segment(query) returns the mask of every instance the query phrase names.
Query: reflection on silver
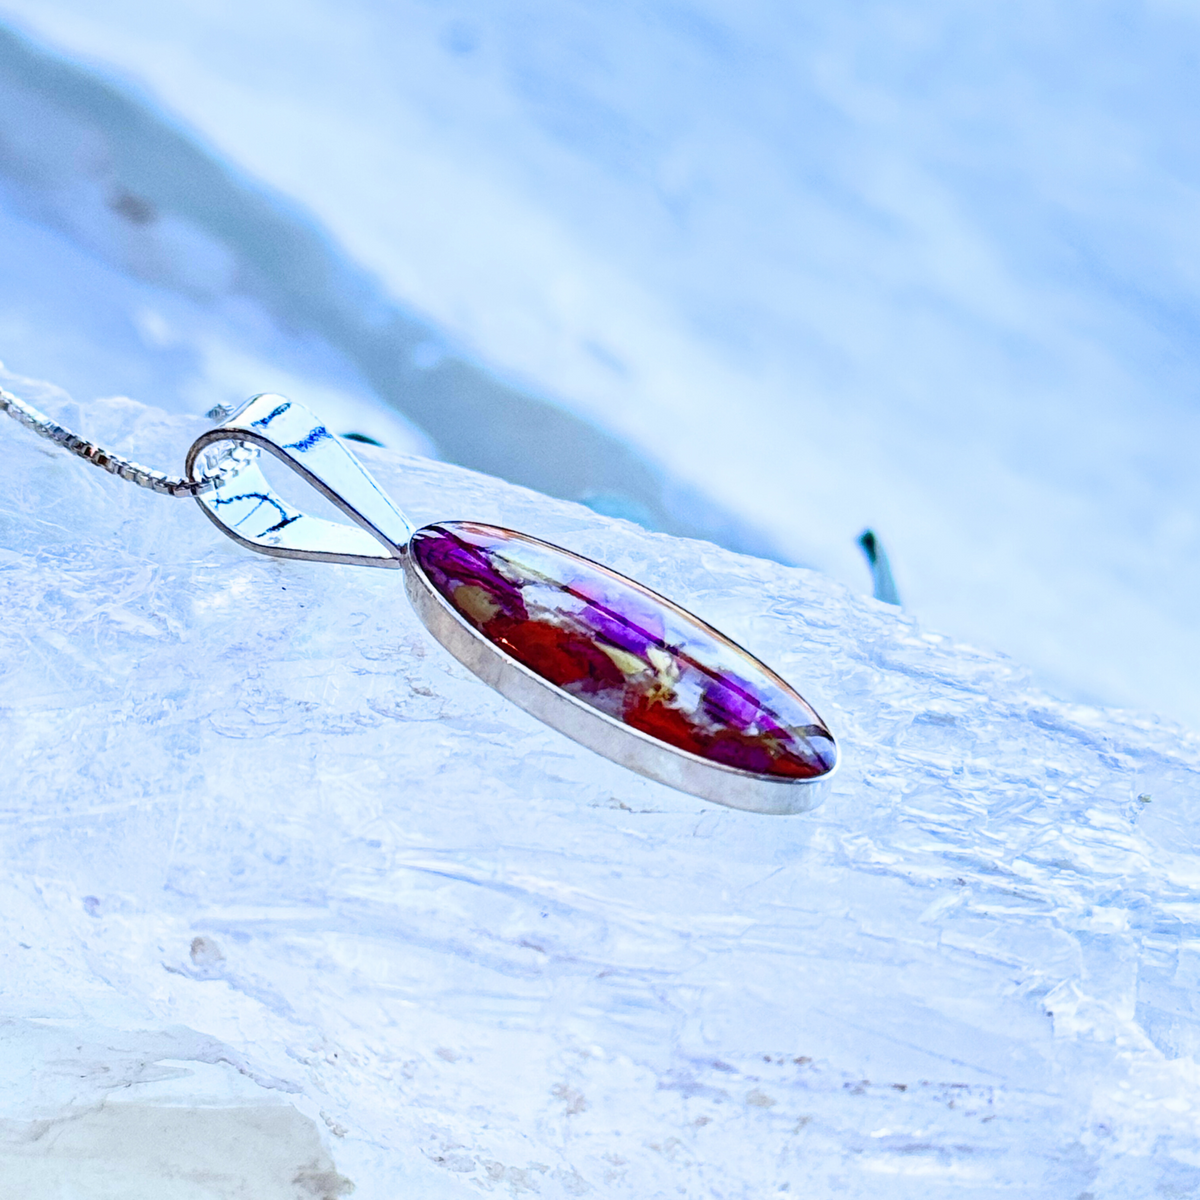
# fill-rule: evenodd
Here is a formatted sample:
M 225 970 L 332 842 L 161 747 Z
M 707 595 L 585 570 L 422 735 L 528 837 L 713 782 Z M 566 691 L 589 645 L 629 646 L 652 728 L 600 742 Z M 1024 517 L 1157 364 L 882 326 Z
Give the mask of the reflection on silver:
M 307 409 L 279 395 L 263 394 L 252 398 L 220 426 L 201 435 L 187 453 L 186 468 L 190 479 L 204 478 L 210 455 L 219 456 L 231 442 L 271 453 L 349 517 L 359 528 L 309 516 L 293 508 L 273 489 L 256 463 L 250 464 L 197 499 L 203 510 L 225 533 L 244 546 L 270 555 L 365 566 L 399 568 L 413 528 L 352 452 Z
M 210 520 L 241 545 L 270 555 L 358 565 L 404 569 L 407 593 L 420 619 L 439 642 L 479 678 L 537 718 L 581 744 L 631 770 L 675 788 L 730 807 L 771 814 L 790 814 L 809 810 L 825 799 L 836 765 L 823 776 L 809 780 L 765 776 L 713 762 L 667 744 L 589 706 L 516 661 L 473 628 L 436 590 L 408 550 L 414 529 L 352 452 L 304 407 L 281 396 L 268 394 L 256 396 L 195 442 L 187 455 L 187 473 L 192 480 L 207 479 L 215 463 L 235 458 L 244 465 L 197 500 Z M 347 525 L 308 516 L 287 503 L 269 484 L 255 459 L 256 451 L 270 452 L 356 523 Z

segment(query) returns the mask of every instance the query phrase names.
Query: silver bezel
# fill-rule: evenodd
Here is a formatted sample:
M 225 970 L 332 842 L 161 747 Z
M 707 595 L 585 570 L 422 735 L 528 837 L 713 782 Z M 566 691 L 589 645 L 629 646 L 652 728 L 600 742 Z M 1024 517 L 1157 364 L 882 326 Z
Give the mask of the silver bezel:
M 577 742 L 628 769 L 679 790 L 728 807 L 772 815 L 791 815 L 811 810 L 824 800 L 840 761 L 840 748 L 833 767 L 821 776 L 807 780 L 769 777 L 713 762 L 633 728 L 579 700 L 517 661 L 473 627 L 435 587 L 413 554 L 410 543 L 402 559 L 407 596 L 427 630 L 468 670 L 528 713 Z M 748 658 L 783 689 L 797 696 L 795 689 L 738 644 L 674 602 L 639 583 L 588 558 L 516 531 L 506 531 L 565 555 L 664 606 L 681 619 L 698 626 Z M 453 526 L 454 521 L 433 523 Z

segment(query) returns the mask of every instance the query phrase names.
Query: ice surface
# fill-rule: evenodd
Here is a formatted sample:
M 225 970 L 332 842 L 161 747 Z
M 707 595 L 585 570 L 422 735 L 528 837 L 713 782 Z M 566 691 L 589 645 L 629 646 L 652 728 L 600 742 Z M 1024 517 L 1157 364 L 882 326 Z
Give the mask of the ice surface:
M 394 573 L 268 560 L 226 541 L 191 503 L 158 498 L 96 471 L 13 426 L 0 427 L 0 719 L 3 723 L 0 1005 L 9 1023 L 0 1060 L 0 1168 L 28 1151 L 28 1123 L 122 1096 L 150 1108 L 200 1092 L 211 1109 L 282 1098 L 323 1131 L 331 1160 L 362 1197 L 503 1195 L 649 1197 L 1140 1197 L 1200 1190 L 1200 944 L 1196 845 L 1200 744 L 1174 727 L 1131 714 L 1065 705 L 1035 690 L 1014 662 L 924 631 L 910 618 L 815 574 L 656 534 L 444 464 L 367 449 L 369 466 L 415 520 L 468 517 L 513 525 L 595 557 L 687 603 L 793 680 L 841 736 L 845 761 L 831 800 L 807 817 L 769 818 L 710 806 L 626 773 L 535 723 L 464 672 L 420 629 Z M 174 466 L 202 423 L 118 400 L 87 407 L 26 387 L 29 398 L 149 464 Z

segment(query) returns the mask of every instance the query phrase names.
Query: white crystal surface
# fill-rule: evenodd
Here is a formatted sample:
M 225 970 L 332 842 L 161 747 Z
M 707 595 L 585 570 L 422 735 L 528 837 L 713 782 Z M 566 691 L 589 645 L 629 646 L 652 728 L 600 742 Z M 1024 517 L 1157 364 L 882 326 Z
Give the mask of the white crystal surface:
M 0 713 L 6 750 L 0 760 L 0 1006 L 7 1021 L 0 1063 L 0 1196 L 29 1151 L 29 1121 L 148 1094 L 151 1107 L 204 1088 L 210 1108 L 282 1099 L 324 1132 L 327 1196 L 350 1178 L 359 1197 L 503 1195 L 649 1197 L 1133 1197 L 1192 1194 L 1200 1185 L 1200 1023 L 1196 837 L 1200 746 L 1173 726 L 1064 704 L 1035 691 L 1011 660 L 950 642 L 818 575 L 659 535 L 442 464 L 370 450 L 368 465 L 414 519 L 469 517 L 513 525 L 595 557 L 672 595 L 767 659 L 810 698 L 841 738 L 845 760 L 831 800 L 806 817 L 770 818 L 719 808 L 635 777 L 540 726 L 461 670 L 419 627 L 396 573 L 278 561 L 248 553 L 222 537 L 190 502 L 170 502 L 103 475 L 11 424 L 0 427 Z M 88 431 L 146 462 L 176 464 L 202 423 L 122 401 L 88 407 Z M 74 405 L 45 391 L 29 397 L 70 422 Z M 314 1135 L 306 1124 L 287 1135 L 306 1154 Z M 180 1187 L 159 1197 L 230 1195 Z

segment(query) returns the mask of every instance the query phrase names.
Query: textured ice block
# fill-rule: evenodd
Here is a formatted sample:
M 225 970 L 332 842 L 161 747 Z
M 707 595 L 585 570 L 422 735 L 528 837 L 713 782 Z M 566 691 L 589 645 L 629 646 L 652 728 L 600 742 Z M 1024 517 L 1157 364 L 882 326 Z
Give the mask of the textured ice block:
M 5 747 L 0 759 L 0 1010 L 14 1020 L 126 1030 L 119 1072 L 114 1041 L 68 1040 L 34 1095 L 26 1058 L 0 1049 L 0 1118 L 26 1122 L 138 1071 L 185 1070 L 190 1059 L 230 1061 L 318 1123 L 337 1169 L 365 1197 L 469 1195 L 938 1198 L 1186 1195 L 1200 1186 L 1200 905 L 1200 749 L 1192 735 L 1147 718 L 1069 706 L 1032 690 L 1014 662 L 925 632 L 912 618 L 809 573 L 658 535 L 441 464 L 366 451 L 370 468 L 417 522 L 465 518 L 518 528 L 591 556 L 677 599 L 793 680 L 840 737 L 844 761 L 825 807 L 788 819 L 720 809 L 627 773 L 537 723 L 466 673 L 427 636 L 407 606 L 399 573 L 271 560 L 226 541 L 190 503 L 148 495 L 46 446 L 15 425 L 0 425 L 0 715 Z M 79 409 L 31 394 L 54 414 L 150 464 L 175 469 L 201 424 L 118 401 Z

